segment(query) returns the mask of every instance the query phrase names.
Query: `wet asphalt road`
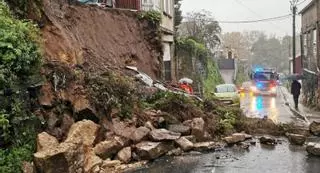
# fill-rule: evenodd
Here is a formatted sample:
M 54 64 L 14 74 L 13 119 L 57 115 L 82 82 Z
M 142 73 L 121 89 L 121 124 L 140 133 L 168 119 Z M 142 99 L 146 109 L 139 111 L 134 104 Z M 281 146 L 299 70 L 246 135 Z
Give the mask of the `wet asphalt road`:
M 320 157 L 309 156 L 305 151 L 305 147 L 293 146 L 289 145 L 288 143 L 284 138 L 282 143 L 274 147 L 260 145 L 258 142 L 256 146 L 251 146 L 249 150 L 236 148 L 230 148 L 223 151 L 198 155 L 193 155 L 181 156 L 173 158 L 163 158 L 152 163 L 147 168 L 134 171 L 129 173 L 204 173 L 320 173 Z
M 264 118 L 266 117 L 272 120 L 276 123 L 298 123 L 300 124 L 304 122 L 292 113 L 287 105 L 285 105 L 285 101 L 281 91 L 279 87 L 278 89 L 277 96 L 275 97 L 263 95 L 255 96 L 251 93 L 249 92 L 241 94 L 240 97 L 241 107 L 244 112 L 248 117 L 257 118 Z
M 320 173 L 320 157 L 314 157 L 307 154 L 304 147 L 291 146 L 286 139 L 280 139 L 283 143 L 273 147 L 258 144 L 259 142 L 254 146 L 250 146 L 249 150 L 234 147 L 225 149 L 222 151 L 197 155 L 188 155 L 171 158 L 167 157 L 162 158 L 151 163 L 145 168 L 129 172 L 130 173 L 211 173 Z M 285 104 L 285 102 L 279 90 L 277 97 L 261 96 L 253 96 L 251 93 L 241 94 L 241 107 L 248 117 L 255 117 L 262 118 L 267 117 L 277 123 L 288 123 L 292 122 L 297 123 L 305 123 L 296 117 Z M 311 140 L 320 140 L 318 139 L 308 139 Z

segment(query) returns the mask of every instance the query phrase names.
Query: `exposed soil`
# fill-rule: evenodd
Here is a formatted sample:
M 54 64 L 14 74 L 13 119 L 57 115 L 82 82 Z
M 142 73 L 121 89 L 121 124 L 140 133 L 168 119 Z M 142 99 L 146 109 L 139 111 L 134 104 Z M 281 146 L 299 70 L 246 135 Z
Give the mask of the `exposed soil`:
M 119 70 L 128 65 L 136 66 L 142 71 L 154 78 L 160 78 L 160 58 L 161 52 L 156 49 L 159 45 L 149 43 L 157 43 L 153 40 L 147 39 L 151 33 L 146 31 L 144 27 L 148 27 L 148 23 L 138 20 L 136 12 L 116 10 L 112 9 L 104 9 L 93 6 L 69 6 L 66 4 L 60 4 L 56 1 L 44 0 L 43 3 L 44 12 L 48 21 L 42 30 L 46 61 L 57 61 L 73 65 L 82 65 L 93 71 L 103 71 L 106 69 Z

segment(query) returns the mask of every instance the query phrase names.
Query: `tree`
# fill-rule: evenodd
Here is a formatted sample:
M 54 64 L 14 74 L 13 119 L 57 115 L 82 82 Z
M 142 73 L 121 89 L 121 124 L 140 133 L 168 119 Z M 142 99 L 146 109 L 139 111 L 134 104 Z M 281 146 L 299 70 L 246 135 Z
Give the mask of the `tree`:
M 221 41 L 219 36 L 221 32 L 221 28 L 216 20 L 213 19 L 211 12 L 210 12 L 203 10 L 204 11 L 188 13 L 187 12 L 186 21 L 187 22 L 183 22 L 180 27 L 180 33 L 182 37 L 186 37 L 191 38 L 196 41 L 200 43 L 203 43 L 206 47 L 212 51 L 216 48 L 216 46 L 220 44 L 220 40 Z
M 180 1 L 183 1 L 181 0 L 174 0 L 174 9 L 175 13 L 174 20 L 174 28 L 176 33 L 177 33 L 178 27 L 181 23 L 183 18 L 182 16 L 181 5 Z

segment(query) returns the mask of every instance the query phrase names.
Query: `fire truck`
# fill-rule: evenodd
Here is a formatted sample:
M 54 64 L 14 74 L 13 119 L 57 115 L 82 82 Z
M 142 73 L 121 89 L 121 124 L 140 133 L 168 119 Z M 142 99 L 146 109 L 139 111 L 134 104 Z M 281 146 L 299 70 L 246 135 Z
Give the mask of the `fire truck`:
M 277 95 L 277 87 L 278 75 L 274 69 L 270 68 L 255 68 L 252 72 L 250 76 L 251 78 L 251 92 L 255 95 L 268 95 L 276 97 Z

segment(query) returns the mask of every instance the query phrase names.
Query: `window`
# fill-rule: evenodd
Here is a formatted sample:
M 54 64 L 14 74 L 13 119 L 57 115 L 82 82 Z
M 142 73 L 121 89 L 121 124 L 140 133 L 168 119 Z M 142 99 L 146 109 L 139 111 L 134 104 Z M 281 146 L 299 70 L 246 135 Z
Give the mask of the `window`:
M 173 8 L 173 0 L 162 0 L 162 8 L 165 13 L 171 16 L 172 16 Z

